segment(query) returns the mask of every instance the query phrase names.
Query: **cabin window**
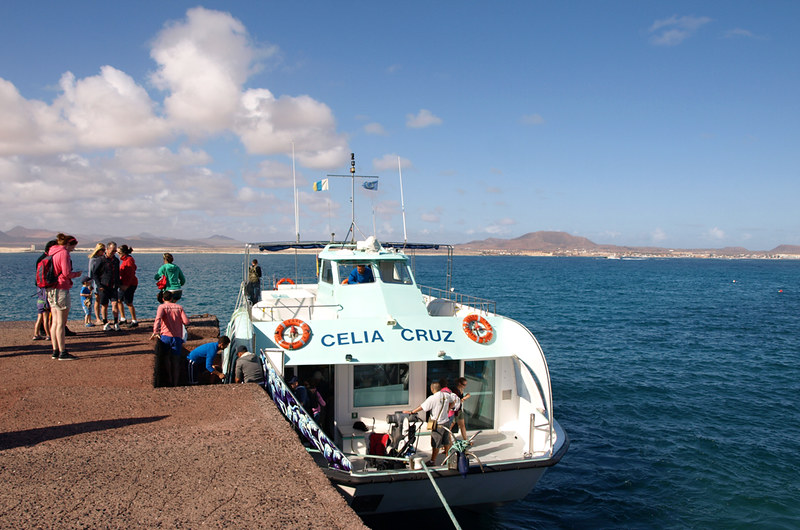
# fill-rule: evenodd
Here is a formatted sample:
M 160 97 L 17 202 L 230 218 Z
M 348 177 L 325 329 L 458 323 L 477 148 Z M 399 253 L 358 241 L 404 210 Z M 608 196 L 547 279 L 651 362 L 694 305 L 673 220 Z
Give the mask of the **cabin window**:
M 379 263 L 380 274 L 382 282 L 389 283 L 412 285 L 413 283 L 412 275 L 406 262 L 402 261 L 384 261 Z
M 387 364 L 357 365 L 353 367 L 353 407 L 363 407 L 401 405 L 408 404 L 409 400 L 408 380 L 409 374 L 409 364 Z
M 364 265 L 371 280 L 366 280 L 366 282 L 374 282 L 376 275 L 372 264 L 367 262 L 360 262 L 354 261 L 352 262 L 342 262 L 338 263 L 338 276 L 340 283 L 349 278 L 351 273 L 356 270 L 359 265 Z M 359 282 L 347 282 L 350 284 L 355 284 Z
M 320 274 L 321 281 L 327 283 L 333 283 L 333 276 L 332 271 L 331 262 L 327 260 L 323 260 L 321 269 Z

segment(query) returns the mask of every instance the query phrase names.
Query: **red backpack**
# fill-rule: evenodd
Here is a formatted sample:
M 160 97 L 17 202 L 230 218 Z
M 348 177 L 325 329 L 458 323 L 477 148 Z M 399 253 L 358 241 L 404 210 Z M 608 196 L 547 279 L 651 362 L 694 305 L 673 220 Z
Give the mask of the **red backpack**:
M 36 278 L 36 285 L 41 288 L 51 288 L 55 287 L 58 277 L 56 273 L 52 256 L 48 255 L 37 263 Z

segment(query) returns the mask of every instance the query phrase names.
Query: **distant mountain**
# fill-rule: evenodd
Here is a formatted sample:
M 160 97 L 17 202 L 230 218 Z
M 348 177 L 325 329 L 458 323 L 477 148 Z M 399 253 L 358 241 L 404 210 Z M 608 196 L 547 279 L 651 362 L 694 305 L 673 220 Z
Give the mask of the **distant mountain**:
M 743 247 L 726 247 L 719 249 L 669 249 L 657 247 L 639 247 L 598 244 L 584 237 L 574 236 L 564 232 L 537 231 L 512 239 L 489 238 L 484 240 L 477 240 L 462 244 L 454 245 L 455 251 L 486 253 L 537 253 L 559 255 L 635 256 L 685 256 L 708 257 L 763 257 L 783 255 L 800 256 L 800 246 L 782 245 L 770 251 L 751 251 Z
M 115 241 L 119 245 L 126 244 L 137 250 L 174 250 L 197 249 L 241 249 L 245 244 L 229 237 L 217 235 L 199 239 L 185 239 L 162 237 L 145 232 L 135 235 L 126 236 L 112 235 L 100 235 L 74 234 L 78 240 L 80 248 L 91 248 L 97 242 Z M 55 238 L 56 231 L 41 229 L 30 229 L 17 226 L 6 232 L 0 232 L 0 243 L 5 246 L 29 247 L 34 244 L 37 248 L 42 248 L 50 240 Z
M 505 239 L 493 238 L 477 241 L 473 241 L 460 245 L 455 245 L 455 249 L 466 249 L 470 248 L 484 250 L 529 251 L 537 251 L 542 252 L 564 250 L 585 250 L 596 249 L 600 246 L 584 237 L 573 236 L 564 232 L 542 231 L 528 233 L 514 239 Z
M 776 247 L 769 252 L 772 254 L 783 254 L 800 255 L 800 246 L 796 245 L 781 245 Z

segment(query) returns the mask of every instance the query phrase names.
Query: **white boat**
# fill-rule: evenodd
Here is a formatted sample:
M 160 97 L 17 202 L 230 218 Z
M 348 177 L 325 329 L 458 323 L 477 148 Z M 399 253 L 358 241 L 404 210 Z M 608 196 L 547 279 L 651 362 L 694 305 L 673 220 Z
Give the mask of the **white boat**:
M 452 246 L 379 243 L 370 237 L 366 242 L 335 243 L 317 242 L 247 244 L 242 286 L 227 332 L 232 341 L 223 363 L 230 375 L 236 356 L 229 354 L 242 344 L 263 356 L 270 395 L 288 420 L 295 426 L 328 477 L 358 514 L 373 514 L 442 507 L 504 503 L 526 497 L 547 469 L 559 462 L 568 449 L 568 437 L 555 418 L 549 370 L 542 349 L 533 334 L 519 322 L 497 313 L 495 303 L 457 293 L 449 286 L 452 276 Z M 455 455 L 444 465 L 425 466 L 431 455 L 430 432 L 420 417 L 397 412 L 416 408 L 429 394 L 429 384 L 445 376 L 452 384 L 459 377 L 466 377 L 471 397 L 463 401 L 469 447 L 467 468 L 457 469 Z M 261 292 L 261 300 L 252 306 L 244 293 L 251 252 L 289 249 L 317 249 L 315 279 L 285 278 Z M 443 289 L 418 286 L 412 269 L 411 252 L 435 248 L 448 251 Z M 321 380 L 319 387 L 327 403 L 317 422 L 301 405 L 286 383 L 292 377 Z M 374 282 L 354 284 L 341 283 L 358 263 L 367 266 L 374 274 Z M 385 455 L 369 445 L 371 439 L 390 443 Z

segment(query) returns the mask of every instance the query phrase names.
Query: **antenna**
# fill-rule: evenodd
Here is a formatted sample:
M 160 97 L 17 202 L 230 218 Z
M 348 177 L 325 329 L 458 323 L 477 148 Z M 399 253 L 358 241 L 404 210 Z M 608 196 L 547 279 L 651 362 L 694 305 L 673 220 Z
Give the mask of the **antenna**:
M 404 244 L 407 243 L 406 221 L 405 212 L 404 202 L 403 187 L 402 175 L 401 164 L 399 154 L 397 158 L 398 160 L 398 166 L 400 186 L 401 198 L 401 207 L 403 227 L 404 239 Z
M 370 175 L 356 175 L 355 162 L 355 157 L 354 153 L 351 153 L 350 170 L 350 175 L 340 175 L 328 174 L 327 177 L 336 177 L 351 178 L 351 224 L 347 234 L 344 239 L 346 242 L 347 236 L 351 235 L 351 243 L 355 243 L 355 230 L 358 228 L 355 222 L 355 209 L 354 205 L 355 191 L 355 178 L 361 178 L 378 179 L 378 176 Z
M 296 242 L 300 242 L 299 225 L 299 210 L 298 191 L 296 183 L 295 162 L 295 146 L 292 140 L 292 170 L 293 176 L 294 198 L 295 221 L 296 237 Z

